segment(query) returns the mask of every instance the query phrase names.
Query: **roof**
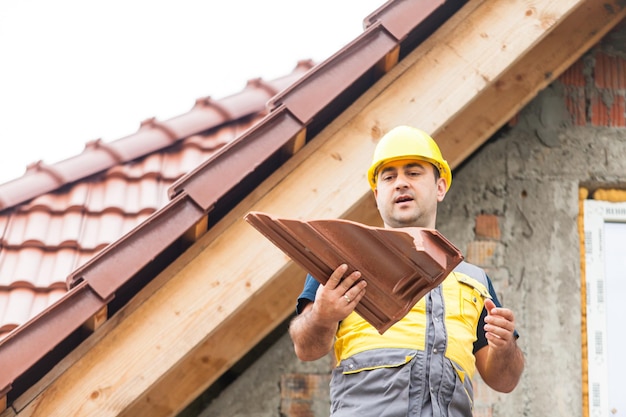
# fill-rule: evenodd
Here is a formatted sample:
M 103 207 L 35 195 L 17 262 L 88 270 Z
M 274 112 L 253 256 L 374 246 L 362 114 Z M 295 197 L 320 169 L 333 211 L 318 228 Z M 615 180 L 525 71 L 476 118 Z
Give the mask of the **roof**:
M 98 141 L 89 143 L 82 154 L 50 166 L 39 163 L 30 166 L 24 176 L 0 186 L 0 206 L 6 226 L 0 274 L 8 282 L 0 296 L 7 300 L 2 329 L 10 332 L 0 343 L 0 358 L 11 358 L 10 371 L 3 373 L 0 394 L 7 393 L 10 398 L 21 391 L 21 378 L 31 369 L 38 369 L 37 374 L 47 371 L 53 363 L 46 355 L 106 306 L 113 312 L 146 282 L 133 284 L 130 294 L 122 294 L 132 279 L 148 266 L 151 259 L 178 242 L 185 230 L 192 228 L 210 211 L 209 222 L 214 223 L 285 158 L 279 154 L 301 146 L 385 72 L 380 65 L 391 52 L 397 55 L 400 41 L 409 50 L 458 8 L 462 2 L 452 2 L 435 13 L 444 2 L 440 0 L 423 4 L 404 2 L 377 10 L 363 21 L 368 30 L 332 57 L 313 69 L 299 82 L 295 81 L 310 64 L 304 61 L 290 77 L 267 84 L 255 79 L 243 93 L 221 100 L 199 99 L 190 112 L 164 122 L 153 120 L 144 121 L 137 133 L 107 144 Z M 12 281 L 16 275 L 11 265 L 28 265 L 36 256 L 47 264 L 64 262 L 53 276 L 38 269 L 45 280 L 25 274 L 19 281 Z M 63 229 L 69 238 L 62 241 L 58 232 L 32 238 L 17 225 L 27 223 L 40 232 Z M 243 133 L 252 123 L 237 129 L 231 122 L 255 115 L 255 127 Z M 125 196 L 133 195 L 133 188 L 142 190 L 142 198 L 132 210 Z M 169 187 L 169 202 L 159 192 Z M 203 137 L 209 149 L 202 149 L 202 132 L 209 132 Z M 24 302 L 24 297 L 42 300 L 35 303 Z M 206 177 L 226 179 L 222 181 L 205 181 Z M 114 196 L 118 201 L 106 201 L 106 194 Z M 73 218 L 73 229 L 63 225 Z M 238 172 L 243 164 L 249 172 Z M 170 148 L 169 161 L 163 152 Z M 22 349 L 27 342 L 33 350 Z M 269 113 L 259 120 L 266 107 Z M 36 217 L 43 217 L 37 226 Z M 134 250 L 141 246 L 141 255 Z
M 7 338 L 9 344 L 16 330 L 31 320 L 43 322 L 54 304 L 69 305 L 67 277 L 71 272 L 84 265 L 104 249 L 145 221 L 169 202 L 167 190 L 174 182 L 209 158 L 225 145 L 256 124 L 267 114 L 266 103 L 270 98 L 303 75 L 314 65 L 312 61 L 300 61 L 290 74 L 271 81 L 251 79 L 242 92 L 220 99 L 200 98 L 189 112 L 165 121 L 150 119 L 141 122 L 138 132 L 109 143 L 98 141 L 88 142 L 81 154 L 49 166 L 39 162 L 29 166 L 24 176 L 0 185 L 0 340 Z M 55 346 L 67 333 L 57 340 L 44 335 L 49 342 L 42 353 Z M 25 356 L 32 354 L 19 348 Z M 79 325 L 85 316 L 74 322 Z M 12 358 L 15 364 L 20 355 Z
M 120 415 L 168 415 L 187 401 L 189 394 L 210 381 L 292 309 L 291 295 L 300 285 L 285 278 L 293 271 L 285 259 L 262 251 L 266 248 L 240 225 L 242 216 L 251 206 L 275 204 L 278 200 L 305 216 L 321 214 L 362 220 L 373 211 L 366 206 L 369 186 L 345 188 L 345 181 L 359 182 L 354 166 L 366 166 L 362 155 L 368 156 L 382 129 L 404 118 L 423 123 L 428 130 L 435 132 L 452 166 L 457 166 L 524 105 L 624 16 L 624 9 L 616 4 L 612 10 L 586 2 L 558 2 L 543 29 L 521 5 L 499 4 L 487 9 L 477 2 L 460 9 L 463 2 L 390 1 L 366 19 L 362 35 L 278 93 L 267 104 L 268 113 L 240 133 L 227 135 L 232 139 L 166 188 L 170 198 L 103 248 L 71 266 L 67 281 L 69 291 L 30 321 L 20 325 L 0 342 L 0 391 L 17 412 L 37 403 L 39 413 L 71 405 L 42 398 L 40 394 L 57 382 L 69 388 L 76 362 L 86 376 L 85 362 L 94 358 L 85 353 L 65 361 L 85 338 L 80 325 L 90 321 L 101 329 L 80 346 L 86 349 L 110 336 L 122 347 L 125 335 L 156 331 L 151 326 L 129 328 L 124 318 L 139 311 L 145 320 L 159 321 L 158 313 L 188 318 L 202 313 L 203 327 L 186 336 L 182 350 L 167 345 L 167 333 L 159 332 L 166 346 L 151 346 L 151 350 L 168 351 L 168 372 L 150 374 L 154 381 L 147 389 L 134 378 L 118 386 L 126 392 Z M 65 174 L 43 173 L 0 190 L 3 207 L 13 216 L 40 193 L 63 193 L 67 182 L 89 179 L 79 172 L 71 178 L 73 164 L 54 166 Z M 318 200 L 297 193 L 279 192 L 292 181 L 307 182 L 307 193 L 321 193 L 331 174 L 342 179 L 343 193 L 333 189 Z M 497 45 L 509 45 L 508 53 L 471 56 L 462 44 L 479 30 L 489 52 Z M 196 293 L 215 292 L 201 307 L 178 304 L 174 294 L 184 287 Z M 444 83 L 446 75 L 463 75 L 472 88 Z M 107 383 L 106 362 L 92 369 L 100 383 Z M 174 384 L 180 372 L 194 368 L 186 384 Z M 223 349 L 216 341 L 230 340 L 228 356 L 208 349 Z M 47 375 L 45 383 L 33 388 L 54 365 L 67 372 Z M 228 325 L 252 322 L 248 327 L 237 327 L 236 341 Z M 166 130 L 181 133 L 171 125 L 169 129 L 153 129 L 162 141 Z M 105 324 L 100 323 L 116 310 L 125 312 Z M 500 22 L 495 16 L 500 12 L 514 20 Z M 484 113 L 485 106 L 493 110 L 488 121 Z M 190 135 L 217 128 L 206 126 Z M 429 105 L 428 124 L 422 109 Z M 242 256 L 249 262 L 233 265 Z M 200 277 L 198 271 L 208 271 L 211 275 Z M 174 304 L 172 312 L 163 300 Z

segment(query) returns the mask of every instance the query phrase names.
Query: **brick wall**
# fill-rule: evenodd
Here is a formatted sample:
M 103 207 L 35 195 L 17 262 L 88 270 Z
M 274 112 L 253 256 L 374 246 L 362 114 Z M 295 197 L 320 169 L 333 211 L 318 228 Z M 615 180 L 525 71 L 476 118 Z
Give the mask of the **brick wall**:
M 588 54 L 568 69 L 558 80 L 565 86 L 566 94 L 566 105 L 572 117 L 572 121 L 575 126 L 620 127 L 626 127 L 626 59 L 616 55 L 612 55 L 598 48 Z

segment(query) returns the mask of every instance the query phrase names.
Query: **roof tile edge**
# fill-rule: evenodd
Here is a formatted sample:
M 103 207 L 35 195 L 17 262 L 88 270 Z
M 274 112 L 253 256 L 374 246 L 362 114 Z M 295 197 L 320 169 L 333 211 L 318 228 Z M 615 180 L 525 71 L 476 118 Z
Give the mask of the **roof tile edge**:
M 45 168 L 36 170 L 28 169 L 24 175 L 8 182 L 0 184 L 0 211 L 5 210 L 30 200 L 42 194 L 56 190 L 66 184 L 77 181 L 122 163 L 150 154 L 192 134 L 173 138 L 172 134 L 177 131 L 169 125 L 178 123 L 180 119 L 198 110 L 194 105 L 191 110 L 183 114 L 161 122 L 152 119 L 149 129 L 141 128 L 134 134 L 97 146 L 92 145 L 93 141 L 87 141 L 85 149 L 82 153 L 59 162 L 47 165 L 40 162 L 30 165 Z M 271 97 L 271 91 L 267 86 L 279 86 L 284 84 L 286 80 L 296 80 L 309 70 L 312 65 L 311 61 L 300 61 L 291 74 L 261 84 L 257 82 L 246 86 L 241 92 L 216 100 L 211 100 L 212 108 L 221 108 L 221 102 L 231 102 L 238 96 L 248 96 L 251 88 L 265 92 L 265 99 L 259 98 L 254 106 L 245 106 L 249 108 L 253 107 L 257 113 L 265 111 L 267 102 Z M 154 132 L 160 137 L 164 136 L 164 140 L 156 140 L 146 141 L 156 146 L 143 149 L 141 153 L 128 154 L 124 149 L 135 148 L 124 143 L 140 140 L 145 142 L 145 135 Z M 231 121 L 224 119 L 224 115 L 231 115 L 238 118 L 247 116 L 226 112 L 221 112 L 219 117 L 208 118 L 206 126 L 202 126 L 201 132 Z M 82 164 L 78 162 L 86 158 L 91 158 L 90 163 Z M 83 167 L 80 172 L 76 172 L 75 166 Z M 90 168 L 85 171 L 84 166 Z

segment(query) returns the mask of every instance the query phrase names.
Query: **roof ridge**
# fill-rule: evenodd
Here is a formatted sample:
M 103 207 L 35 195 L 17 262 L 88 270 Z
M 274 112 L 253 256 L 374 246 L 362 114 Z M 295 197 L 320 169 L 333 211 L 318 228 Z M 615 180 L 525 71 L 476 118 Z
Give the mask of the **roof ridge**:
M 290 74 L 268 81 L 263 81 L 259 78 L 249 81 L 241 92 L 216 100 L 208 97 L 197 99 L 193 107 L 187 112 L 164 121 L 153 118 L 142 121 L 136 133 L 105 143 L 100 139 L 87 141 L 84 149 L 80 154 L 52 164 L 45 164 L 41 160 L 29 165 L 24 175 L 0 185 L 0 211 L 10 208 L 36 197 L 115 166 L 159 151 L 187 137 L 265 110 L 269 99 L 277 92 L 288 86 L 314 66 L 313 60 L 300 60 Z

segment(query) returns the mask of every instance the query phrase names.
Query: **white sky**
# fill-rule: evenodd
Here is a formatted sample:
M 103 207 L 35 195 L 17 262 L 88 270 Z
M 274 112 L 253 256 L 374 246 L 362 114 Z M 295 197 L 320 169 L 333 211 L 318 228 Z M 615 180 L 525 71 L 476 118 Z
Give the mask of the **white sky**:
M 363 32 L 363 19 L 383 4 L 386 0 L 317 0 L 308 2 L 288 0 L 168 0 L 54 0 L 0 0 L 0 184 L 23 175 L 28 164 L 40 160 L 50 164 L 80 154 L 86 142 L 99 138 L 107 143 L 136 132 L 141 121 L 150 117 L 165 120 L 189 111 L 197 98 L 208 96 L 217 99 L 240 92 L 248 80 L 259 77 L 270 80 L 290 73 L 301 59 L 325 60 Z

